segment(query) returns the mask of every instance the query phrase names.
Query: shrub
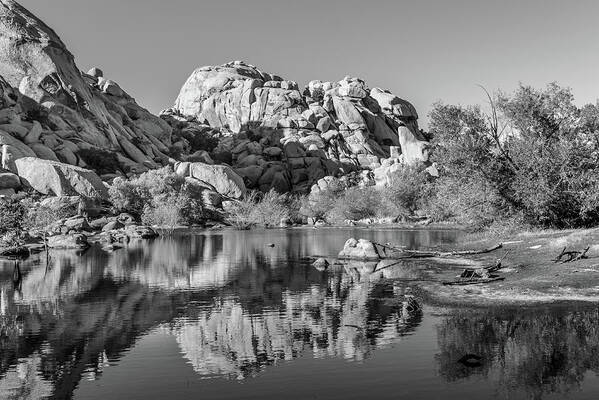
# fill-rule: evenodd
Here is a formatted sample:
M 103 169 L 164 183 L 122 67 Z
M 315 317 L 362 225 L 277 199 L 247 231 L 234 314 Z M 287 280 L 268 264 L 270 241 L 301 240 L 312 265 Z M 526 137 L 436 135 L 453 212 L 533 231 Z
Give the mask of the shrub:
M 352 187 L 345 190 L 342 195 L 336 198 L 333 202 L 330 208 L 325 214 L 325 218 L 328 222 L 337 223 L 341 223 L 346 220 L 356 220 L 381 216 L 382 206 L 382 200 L 381 191 L 374 187 Z
M 26 210 L 18 197 L 14 196 L 12 197 L 0 198 L 0 234 L 4 234 L 8 232 L 13 232 L 20 233 L 23 228 L 24 218 Z
M 106 174 L 115 173 L 121 168 L 116 153 L 99 149 L 80 149 L 77 154 L 87 165 L 91 169 L 101 175 Z
M 327 214 L 331 209 L 340 196 L 343 196 L 344 191 L 342 188 L 337 190 L 327 190 L 305 196 L 300 200 L 301 204 L 300 212 L 303 216 L 312 217 L 319 219 L 326 219 Z
M 121 212 L 127 212 L 140 217 L 149 223 L 172 226 L 183 224 L 194 224 L 202 222 L 204 216 L 201 198 L 202 188 L 196 186 L 174 173 L 171 167 L 166 167 L 149 171 L 135 178 L 130 179 L 116 178 L 109 190 L 110 199 L 114 207 Z
M 423 170 L 422 166 L 404 166 L 390 175 L 390 185 L 380 189 L 382 198 L 383 213 L 388 216 L 409 215 L 413 215 L 415 211 L 424 207 L 434 193 L 432 179 L 428 173 Z
M 47 227 L 51 225 L 58 220 L 72 216 L 76 214 L 76 210 L 71 207 L 57 209 L 44 206 L 29 199 L 25 199 L 23 203 L 26 208 L 24 228 L 45 233 Z
M 422 166 L 402 166 L 390 176 L 389 184 L 383 187 L 375 186 L 354 186 L 347 188 L 343 185 L 327 190 L 313 193 L 302 200 L 301 214 L 305 216 L 325 220 L 330 223 L 341 223 L 347 220 L 358 220 L 368 218 L 377 218 L 405 216 L 413 215 L 416 211 L 425 207 L 434 191 L 432 179 Z
M 253 226 L 272 227 L 279 226 L 281 220 L 286 219 L 293 220 L 297 219 L 299 207 L 299 200 L 288 194 L 281 194 L 273 190 L 263 194 L 259 192 L 252 192 L 243 199 L 235 203 L 228 211 L 227 221 L 239 229 L 247 229 Z

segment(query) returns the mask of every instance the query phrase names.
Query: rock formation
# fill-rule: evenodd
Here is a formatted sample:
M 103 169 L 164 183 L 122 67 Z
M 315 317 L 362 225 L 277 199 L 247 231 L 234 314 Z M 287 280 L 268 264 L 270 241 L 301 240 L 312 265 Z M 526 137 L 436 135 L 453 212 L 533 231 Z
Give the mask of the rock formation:
M 215 148 L 215 152 L 230 154 L 230 162 L 249 188 L 284 191 L 294 190 L 305 191 L 326 176 L 337 176 L 361 169 L 378 170 L 379 175 L 387 174 L 391 166 L 400 163 L 428 162 L 426 139 L 418 128 L 416 111 L 410 103 L 380 88 L 369 89 L 361 79 L 346 77 L 338 82 L 311 81 L 302 92 L 297 83 L 263 71 L 240 60 L 220 66 L 197 68 L 182 87 L 173 109 L 163 112 L 163 118 L 181 123 L 188 132 L 194 129 L 217 129 L 224 137 Z

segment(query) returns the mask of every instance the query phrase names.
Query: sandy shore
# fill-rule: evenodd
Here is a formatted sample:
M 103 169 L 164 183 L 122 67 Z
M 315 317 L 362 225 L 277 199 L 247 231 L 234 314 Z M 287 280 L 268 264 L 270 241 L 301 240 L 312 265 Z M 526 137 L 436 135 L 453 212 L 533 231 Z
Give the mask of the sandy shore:
M 491 240 L 487 239 L 479 240 L 471 237 L 459 244 L 460 248 L 483 248 L 502 242 L 504 247 L 491 253 L 464 258 L 440 259 L 433 261 L 438 267 L 427 270 L 431 280 L 425 281 L 418 285 L 421 295 L 434 302 L 442 304 L 485 306 L 496 304 L 520 304 L 577 301 L 592 302 L 599 301 L 599 229 L 582 230 L 529 232 Z M 486 266 L 493 265 L 497 259 L 509 252 L 502 264 L 503 268 L 496 273 L 506 279 L 492 283 L 463 286 L 445 286 L 440 282 L 453 280 L 464 266 Z M 581 250 L 590 245 L 587 259 L 566 263 L 557 263 L 553 261 L 565 246 L 570 250 Z

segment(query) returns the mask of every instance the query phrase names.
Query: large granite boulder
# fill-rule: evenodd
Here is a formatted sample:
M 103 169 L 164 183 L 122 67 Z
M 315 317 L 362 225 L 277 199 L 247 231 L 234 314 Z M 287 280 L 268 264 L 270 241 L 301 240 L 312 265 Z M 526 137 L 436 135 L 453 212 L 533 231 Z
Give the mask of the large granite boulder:
M 225 165 L 213 165 L 197 162 L 192 163 L 188 162 L 176 164 L 175 170 L 178 175 L 192 178 L 202 182 L 208 185 L 217 192 L 223 196 L 238 199 L 246 194 L 246 187 L 244 183 L 244 179 L 230 167 Z
M 212 127 L 226 128 L 233 132 L 238 133 L 253 126 L 262 126 L 277 127 L 279 121 L 289 116 L 295 116 L 299 118 L 305 107 L 302 96 L 294 82 L 284 81 L 279 77 L 260 71 L 256 67 L 239 61 L 235 61 L 221 66 L 209 67 L 202 67 L 195 70 L 183 86 L 175 103 L 175 110 L 182 115 L 192 115 L 201 121 L 205 121 Z
M 57 196 L 74 196 L 78 195 L 89 198 L 96 198 L 103 199 L 108 197 L 108 191 L 99 177 L 95 172 L 79 167 L 57 162 L 31 157 L 26 157 L 15 160 L 16 172 L 22 179 L 27 184 L 37 191 L 43 194 L 49 194 Z

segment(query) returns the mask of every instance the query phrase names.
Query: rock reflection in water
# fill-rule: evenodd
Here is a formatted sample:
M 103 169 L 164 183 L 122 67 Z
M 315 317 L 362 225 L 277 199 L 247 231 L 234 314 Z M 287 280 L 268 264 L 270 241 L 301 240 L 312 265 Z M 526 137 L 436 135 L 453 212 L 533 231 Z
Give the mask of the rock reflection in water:
M 526 309 L 521 308 L 516 310 L 484 311 L 477 310 L 458 312 L 447 318 L 437 327 L 438 341 L 440 350 L 437 359 L 440 374 L 451 382 L 468 379 L 474 376 L 483 376 L 493 381 L 500 398 L 513 398 L 516 392 L 524 392 L 526 397 L 539 399 L 550 393 L 567 393 L 579 388 L 587 372 L 599 373 L 599 311 L 595 309 Z M 469 353 L 480 357 L 480 365 L 472 366 L 457 361 Z
M 18 287 L 13 284 L 11 264 L 0 263 L 1 324 L 0 347 L 0 397 L 27 397 L 22 388 L 37 391 L 29 397 L 35 398 L 49 392 L 56 398 L 70 398 L 82 377 L 99 377 L 106 366 L 118 361 L 122 354 L 133 346 L 139 337 L 156 328 L 169 331 L 177 338 L 183 353 L 200 375 L 209 376 L 248 377 L 280 359 L 291 359 L 309 350 L 314 357 L 334 356 L 355 360 L 365 359 L 375 349 L 385 345 L 412 331 L 421 319 L 421 312 L 405 307 L 404 287 L 388 285 L 380 274 L 375 278 L 364 267 L 360 273 L 340 271 L 323 273 L 299 262 L 300 258 L 314 254 L 335 254 L 351 232 L 335 235 L 310 230 L 304 231 L 229 232 L 132 242 L 127 249 L 108 254 L 95 247 L 81 256 L 69 251 L 53 251 L 50 266 L 45 269 L 35 257 L 22 265 L 23 278 Z M 365 237 L 381 241 L 398 241 L 397 232 L 366 232 Z M 451 240 L 455 233 L 440 232 L 427 236 L 426 245 L 434 245 L 436 240 Z M 409 246 L 417 246 L 412 236 Z M 275 243 L 272 249 L 264 243 Z
M 410 297 L 402 296 L 402 289 L 374 283 L 363 276 L 361 281 L 355 281 L 352 275 L 336 274 L 331 276 L 325 276 L 321 282 L 307 282 L 307 287 L 300 291 L 283 290 L 280 306 L 247 312 L 240 301 L 234 298 L 219 298 L 211 305 L 200 309 L 193 317 L 178 320 L 171 325 L 170 332 L 175 335 L 184 355 L 190 362 L 196 372 L 204 376 L 221 375 L 243 379 L 280 360 L 290 360 L 307 351 L 315 358 L 338 357 L 354 360 L 363 360 L 375 349 L 392 343 L 401 336 L 412 332 L 421 320 L 421 312 Z

